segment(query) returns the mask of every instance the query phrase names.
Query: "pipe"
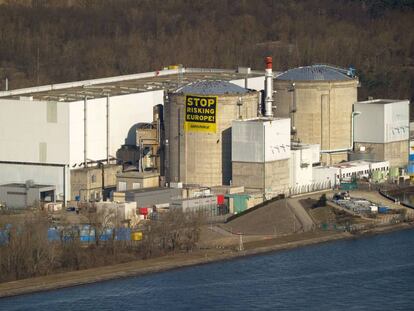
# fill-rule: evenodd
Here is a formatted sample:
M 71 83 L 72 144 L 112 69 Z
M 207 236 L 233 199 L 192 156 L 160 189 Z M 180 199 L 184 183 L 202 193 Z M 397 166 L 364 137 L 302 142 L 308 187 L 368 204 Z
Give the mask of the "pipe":
M 288 87 L 287 92 L 291 92 L 292 93 L 291 98 L 291 107 L 290 111 L 291 123 L 291 130 L 293 138 L 293 140 L 296 140 L 296 135 L 295 118 L 295 114 L 297 110 L 296 102 L 296 98 L 295 83 L 293 82 L 289 88 Z
M 102 195 L 102 200 L 105 201 L 106 201 L 105 192 L 105 179 L 104 164 L 101 162 L 99 162 L 99 166 L 101 167 L 101 178 L 102 183 L 101 187 Z
M 6 76 L 5 81 L 5 91 L 8 91 L 8 79 Z
M 335 153 L 341 153 L 345 152 L 352 151 L 352 148 L 350 147 L 348 148 L 339 149 L 325 150 L 320 150 L 320 153 L 328 154 Z
M 87 167 L 87 146 L 88 148 L 87 141 L 87 98 L 85 95 L 84 100 L 84 166 Z
M 362 113 L 358 111 L 353 111 L 351 114 L 351 150 L 355 149 L 354 148 L 354 117 L 359 115 Z
M 108 93 L 106 103 L 106 150 L 107 164 L 109 164 L 110 158 L 110 97 Z
M 265 117 L 273 117 L 273 113 L 272 109 L 273 103 L 273 83 L 272 62 L 272 57 L 266 57 L 265 60 L 266 65 L 265 70 Z
M 66 166 L 67 165 L 63 166 L 63 190 L 64 188 L 63 193 L 63 207 L 66 207 L 66 197 L 67 199 L 66 190 Z M 55 199 L 56 201 L 56 198 Z

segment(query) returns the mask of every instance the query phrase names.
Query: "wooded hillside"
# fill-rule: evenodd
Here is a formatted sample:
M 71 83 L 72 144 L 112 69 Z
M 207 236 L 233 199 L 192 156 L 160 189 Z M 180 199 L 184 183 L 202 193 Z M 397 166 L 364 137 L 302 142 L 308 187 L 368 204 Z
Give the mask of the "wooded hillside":
M 9 87 L 14 88 L 156 70 L 167 65 L 179 63 L 191 67 L 235 68 L 240 65 L 259 69 L 263 68 L 263 56 L 273 55 L 275 70 L 285 70 L 296 66 L 320 63 L 327 63 L 345 67 L 354 66 L 361 79 L 360 100 L 370 96 L 378 97 L 414 99 L 414 0 L 299 0 L 295 1 L 261 0 L 105 0 L 2 0 L 0 6 L 0 89 L 4 90 L 4 77 L 9 77 Z

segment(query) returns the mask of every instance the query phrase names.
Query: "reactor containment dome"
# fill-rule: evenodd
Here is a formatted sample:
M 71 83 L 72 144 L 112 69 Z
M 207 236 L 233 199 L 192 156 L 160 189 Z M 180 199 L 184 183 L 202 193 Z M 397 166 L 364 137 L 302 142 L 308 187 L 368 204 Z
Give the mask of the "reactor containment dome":
M 353 105 L 357 100 L 357 88 L 359 83 L 352 70 L 348 70 L 325 65 L 314 65 L 291 69 L 278 75 L 274 81 L 274 88 L 276 92 L 274 114 L 278 117 L 286 117 L 291 118 L 293 140 L 307 144 L 319 144 L 321 148 L 321 161 L 327 164 L 333 164 L 347 159 L 347 154 L 352 146 L 351 123 L 354 116 L 352 112 Z
M 232 176 L 231 149 L 231 126 L 233 120 L 252 118 L 257 116 L 260 96 L 259 92 L 249 90 L 226 81 L 214 81 L 202 80 L 185 85 L 168 94 L 168 100 L 165 104 L 165 112 L 166 176 L 167 182 L 181 182 L 188 185 L 215 186 L 225 184 L 229 184 Z

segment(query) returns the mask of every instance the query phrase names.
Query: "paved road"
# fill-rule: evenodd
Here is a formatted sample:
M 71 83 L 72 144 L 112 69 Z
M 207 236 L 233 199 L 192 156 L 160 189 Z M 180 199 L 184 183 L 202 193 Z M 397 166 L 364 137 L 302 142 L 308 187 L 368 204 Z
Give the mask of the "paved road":
M 292 211 L 296 216 L 302 225 L 303 230 L 304 232 L 311 231 L 315 228 L 315 224 L 310 216 L 300 203 L 299 200 L 303 198 L 293 198 L 287 200 L 287 203 L 290 207 Z

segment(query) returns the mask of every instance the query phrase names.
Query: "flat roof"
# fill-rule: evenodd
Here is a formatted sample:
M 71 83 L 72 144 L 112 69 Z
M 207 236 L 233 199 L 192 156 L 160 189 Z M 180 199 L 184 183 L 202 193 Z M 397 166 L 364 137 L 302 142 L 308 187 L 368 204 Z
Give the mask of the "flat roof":
M 159 173 L 155 172 L 148 172 L 130 171 L 125 171 L 117 174 L 117 177 L 124 178 L 144 178 L 159 177 L 160 175 Z
M 104 98 L 108 96 L 114 96 L 161 90 L 173 91 L 190 83 L 202 80 L 220 80 L 227 81 L 246 78 L 246 73 L 240 73 L 236 70 L 216 69 L 190 68 L 178 68 L 165 70 L 104 78 L 41 86 L 0 92 L 0 99 L 13 99 L 17 100 L 22 99 L 40 101 L 51 101 L 70 102 L 84 100 L 85 97 L 89 99 L 100 98 Z M 264 71 L 251 71 L 248 77 L 257 77 L 264 76 Z
M 8 183 L 10 184 L 6 184 L 0 185 L 0 187 L 8 187 L 21 188 L 25 188 L 28 186 L 24 183 Z M 29 185 L 28 188 L 35 188 L 39 189 L 44 188 L 55 188 L 55 186 L 51 185 L 31 184 L 33 185 Z
M 240 119 L 234 120 L 232 121 L 241 122 L 255 122 L 259 123 L 276 121 L 290 119 L 288 118 L 271 117 L 267 117 L 263 116 L 261 117 L 257 117 L 245 119 Z
M 99 170 L 99 172 L 102 168 L 97 164 L 99 163 L 88 163 L 88 166 L 84 167 L 86 166 L 81 167 L 73 168 L 70 170 L 77 172 L 85 171 L 85 172 L 93 170 Z M 112 164 L 104 164 L 104 171 L 105 169 L 116 168 L 122 168 L 122 165 L 120 164 L 114 164 L 110 163 Z
M 303 143 L 291 142 L 291 150 L 297 150 L 312 149 L 310 148 L 316 144 L 309 144 Z
M 334 165 L 332 165 L 332 167 L 339 168 L 346 168 L 355 167 L 363 165 L 368 165 L 372 163 L 384 163 L 388 161 L 380 161 L 358 160 L 354 160 L 356 161 L 351 161 L 339 163 Z
M 387 104 L 399 102 L 404 102 L 409 100 L 390 99 L 371 99 L 373 100 L 359 101 L 356 103 L 371 104 Z
M 160 192 L 166 192 L 173 191 L 178 190 L 176 189 L 182 190 L 181 188 L 177 188 L 161 187 L 149 187 L 147 188 L 141 188 L 128 190 L 122 191 L 118 191 L 116 192 L 131 193 L 143 193 Z

